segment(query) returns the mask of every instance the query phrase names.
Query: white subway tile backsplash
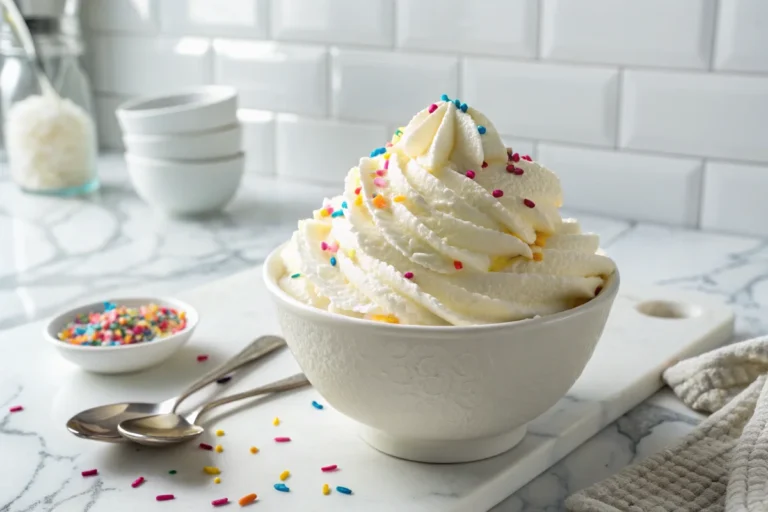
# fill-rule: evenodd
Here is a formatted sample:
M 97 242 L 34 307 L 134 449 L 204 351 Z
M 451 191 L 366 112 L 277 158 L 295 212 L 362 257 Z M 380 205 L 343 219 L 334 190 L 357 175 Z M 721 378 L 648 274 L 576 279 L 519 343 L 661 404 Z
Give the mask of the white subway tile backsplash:
M 543 143 L 538 146 L 538 160 L 559 175 L 563 189 L 565 207 L 572 209 L 577 209 L 619 217 L 692 227 L 697 226 L 699 210 L 699 197 L 703 172 L 701 160 L 697 159 L 652 156 L 606 150 L 578 148 Z
M 610 68 L 514 62 L 469 57 L 464 60 L 462 83 L 463 99 L 485 113 L 494 123 L 499 132 L 522 137 L 584 143 L 605 146 L 613 146 L 616 135 L 616 118 L 618 79 L 618 71 Z
M 240 94 L 240 106 L 246 108 L 297 113 L 315 116 L 324 116 L 327 111 L 327 51 L 322 47 L 239 40 L 218 39 L 214 41 L 216 82 L 237 87 Z
M 768 2 L 764 0 L 720 0 L 719 7 L 719 23 L 715 51 L 715 65 L 716 69 L 768 73 Z
M 272 34 L 275 40 L 313 42 L 339 44 L 354 44 L 384 46 L 391 46 L 393 42 L 393 0 L 278 0 L 272 2 Z
M 624 79 L 621 137 L 621 147 L 744 160 L 768 161 L 768 145 L 765 138 L 768 133 L 768 77 L 754 77 L 674 73 L 670 72 L 626 71 Z
M 268 6 L 269 0 L 226 0 L 213 2 L 209 0 L 158 0 L 161 23 L 163 31 L 171 34 L 255 38 L 266 38 L 268 31 Z
M 99 147 L 108 150 L 124 150 L 124 145 L 122 139 L 122 131 L 118 123 L 115 112 L 118 106 L 128 99 L 123 97 L 96 95 L 94 99 L 95 117 L 98 131 Z
M 274 175 L 276 171 L 274 154 L 275 148 L 275 114 L 271 112 L 245 109 L 240 109 L 237 114 L 242 127 L 242 145 L 245 156 L 245 168 L 247 173 L 263 175 Z
M 768 190 L 768 166 L 741 165 L 717 162 L 708 162 L 706 166 L 702 205 L 701 228 L 762 236 L 768 236 L 768 202 L 765 195 Z
M 398 45 L 407 48 L 478 54 L 523 57 L 535 57 L 538 26 L 537 0 L 496 1 L 490 0 L 400 0 L 397 6 L 397 21 Z
M 93 61 L 94 68 L 92 77 L 95 90 L 111 94 L 128 95 L 139 95 L 163 93 L 195 85 L 212 83 L 210 42 L 204 39 L 187 37 L 177 38 L 168 37 L 144 38 L 121 36 L 96 36 L 92 42 Z
M 654 0 L 632 1 L 602 0 L 542 0 L 542 57 L 579 62 L 691 68 L 708 68 L 715 14 L 715 0 Z
M 340 186 L 349 169 L 357 165 L 360 158 L 369 154 L 371 150 L 382 145 L 388 138 L 388 130 L 382 125 L 377 125 L 305 118 L 287 114 L 280 114 L 277 118 L 276 152 L 277 174 L 281 176 L 329 183 Z
M 155 34 L 159 28 L 156 0 L 87 0 L 83 5 L 88 25 L 92 30 L 103 31 L 140 34 Z
M 332 99 L 334 115 L 344 119 L 406 124 L 414 114 L 439 98 L 443 92 L 453 96 L 458 86 L 458 61 L 456 57 L 347 50 L 334 48 L 332 52 Z

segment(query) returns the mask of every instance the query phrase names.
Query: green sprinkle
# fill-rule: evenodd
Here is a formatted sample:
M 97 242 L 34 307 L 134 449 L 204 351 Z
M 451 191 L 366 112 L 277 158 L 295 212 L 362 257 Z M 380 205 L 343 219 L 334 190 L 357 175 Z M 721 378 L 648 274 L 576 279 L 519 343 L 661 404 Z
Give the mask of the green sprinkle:
M 172 475 L 174 475 L 178 472 L 175 470 L 169 470 L 169 472 L 168 473 Z
M 395 134 L 398 135 L 402 135 L 403 132 L 399 129 L 395 131 Z
M 289 276 L 293 279 L 297 279 L 296 278 L 300 277 L 301 274 L 300 273 L 296 273 Z

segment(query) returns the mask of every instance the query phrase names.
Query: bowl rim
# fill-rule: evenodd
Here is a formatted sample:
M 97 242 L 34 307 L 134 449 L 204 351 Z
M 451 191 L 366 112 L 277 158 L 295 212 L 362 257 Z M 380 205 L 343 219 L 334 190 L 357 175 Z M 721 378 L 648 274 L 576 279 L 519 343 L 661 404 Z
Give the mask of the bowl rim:
M 242 132 L 242 126 L 240 122 L 236 122 L 231 124 L 199 131 L 179 133 L 155 134 L 131 133 L 125 132 L 122 137 L 124 142 L 143 143 L 177 142 L 188 143 L 198 138 L 208 137 L 221 135 L 222 136 L 230 136 Z
M 127 151 L 123 154 L 127 162 L 133 161 L 138 164 L 156 167 L 177 168 L 180 166 L 202 167 L 219 164 L 223 164 L 236 163 L 245 159 L 245 153 L 241 151 L 233 155 L 229 155 L 224 157 L 218 157 L 207 159 L 193 159 L 185 160 L 179 159 L 153 158 L 137 155 Z
M 378 322 L 346 316 L 312 307 L 297 300 L 285 292 L 277 283 L 278 277 L 269 271 L 273 264 L 289 241 L 286 241 L 271 251 L 263 263 L 262 275 L 267 288 L 271 295 L 286 305 L 325 323 L 341 322 L 385 332 L 395 335 L 400 335 L 407 331 L 424 335 L 436 334 L 442 336 L 450 333 L 467 334 L 504 329 L 531 329 L 569 320 L 605 306 L 610 308 L 618 292 L 620 284 L 620 276 L 618 268 L 606 279 L 607 283 L 596 297 L 581 305 L 557 313 L 514 321 L 466 326 L 427 326 Z
M 97 302 L 85 303 L 64 310 L 50 317 L 45 323 L 42 330 L 46 340 L 59 348 L 78 351 L 96 351 L 100 352 L 126 350 L 137 350 L 145 347 L 168 343 L 184 336 L 190 336 L 199 323 L 199 315 L 196 309 L 184 301 L 171 297 L 124 296 L 105 299 Z M 128 300 L 134 301 L 139 300 L 145 303 L 168 304 L 187 313 L 187 325 L 181 331 L 161 339 L 147 343 L 143 342 L 129 345 L 105 346 L 86 346 L 70 344 L 62 341 L 52 334 L 51 328 L 65 318 L 74 316 L 74 311 L 82 309 L 97 310 L 107 302 L 119 303 Z
M 238 94 L 237 88 L 223 85 L 209 85 L 183 89 L 170 94 L 148 95 L 135 98 L 127 101 L 119 105 L 116 110 L 117 114 L 125 118 L 146 118 L 178 113 L 207 107 L 226 102 L 236 98 Z M 160 100 L 183 97 L 198 95 L 198 100 L 170 106 L 149 108 L 142 108 L 143 105 Z

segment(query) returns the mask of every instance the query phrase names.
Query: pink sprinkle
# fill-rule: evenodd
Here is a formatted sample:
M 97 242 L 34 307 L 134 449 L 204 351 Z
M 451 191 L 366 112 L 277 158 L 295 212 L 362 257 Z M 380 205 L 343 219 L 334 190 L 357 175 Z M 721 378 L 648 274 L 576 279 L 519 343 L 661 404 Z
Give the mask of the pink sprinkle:
M 382 169 L 381 170 L 377 170 L 376 173 L 377 176 L 384 176 L 386 174 L 386 170 Z
M 386 147 L 388 148 L 393 146 L 393 144 L 389 142 L 385 144 L 385 148 Z
M 529 155 L 526 155 L 522 156 L 522 160 L 523 159 L 527 161 L 532 161 L 532 159 Z
M 324 240 L 322 243 L 321 241 L 321 250 L 325 251 L 328 250 L 329 246 L 328 245 Z
M 384 188 L 388 185 L 385 179 L 380 177 L 378 177 L 373 180 L 374 185 L 380 188 Z
M 275 436 L 274 441 L 280 443 L 290 442 L 292 438 L 288 437 L 276 437 Z
M 531 200 L 526 198 L 526 199 L 523 200 L 523 204 L 528 207 L 530 208 L 534 208 L 535 207 L 535 203 Z
M 483 168 L 487 168 L 488 166 L 487 162 L 483 161 L 481 167 Z
M 389 166 L 390 159 L 386 160 L 385 159 L 384 168 L 386 170 L 387 170 Z
M 517 153 L 515 153 L 511 155 L 511 160 L 516 163 L 519 162 L 520 159 L 520 155 Z
M 476 173 L 472 170 L 467 170 L 465 174 L 466 174 L 466 177 L 470 179 L 474 179 L 476 175 Z
M 331 465 L 329 465 L 327 466 L 321 467 L 321 471 L 324 472 L 329 472 L 334 471 L 339 467 L 335 464 Z
M 204 443 L 200 443 L 199 446 L 199 448 L 206 450 L 213 450 L 213 446 L 209 445 L 211 444 Z
M 493 197 L 498 198 L 502 197 L 503 195 L 503 191 L 499 189 L 496 189 L 492 191 L 492 193 Z
M 139 478 L 132 482 L 131 486 L 132 488 L 136 488 L 145 482 L 145 478 L 140 476 Z
M 328 246 L 328 250 L 331 252 L 335 253 L 338 252 L 339 248 L 339 246 L 338 242 L 333 242 L 332 244 Z
M 166 501 L 175 499 L 175 496 L 172 494 L 164 494 L 160 495 L 156 495 L 156 501 Z
M 506 167 L 506 171 L 510 173 L 513 173 L 515 168 L 516 167 L 512 164 L 508 164 Z
M 438 107 L 436 104 L 431 104 L 428 111 L 429 111 L 430 114 L 434 112 Z
M 19 405 L 9 408 L 11 409 L 8 410 L 12 413 L 19 412 L 23 410 L 23 406 Z
M 96 469 L 90 469 L 92 470 L 88 470 L 81 472 L 81 474 L 83 477 L 87 477 L 94 476 L 98 475 L 98 470 Z
M 409 272 L 411 271 L 404 273 L 404 277 L 407 279 L 412 279 L 414 276 L 413 272 Z
M 228 498 L 224 497 L 226 498 L 222 498 L 214 500 L 210 503 L 214 506 L 220 506 L 225 505 L 229 502 Z
M 206 354 L 202 354 L 197 356 L 197 361 L 199 362 L 203 362 L 208 360 L 209 356 Z
M 328 206 L 326 209 L 326 211 L 330 214 L 332 214 L 334 212 L 334 208 L 332 206 Z

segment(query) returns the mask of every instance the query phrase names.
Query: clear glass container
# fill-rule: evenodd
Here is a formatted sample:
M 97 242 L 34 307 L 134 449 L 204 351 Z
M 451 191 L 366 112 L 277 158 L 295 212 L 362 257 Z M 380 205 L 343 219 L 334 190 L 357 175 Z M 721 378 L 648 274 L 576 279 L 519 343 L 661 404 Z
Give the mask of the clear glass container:
M 2 136 L 2 150 L 0 156 L 14 181 L 24 190 L 29 192 L 62 195 L 80 195 L 97 189 L 99 184 L 96 170 L 97 154 L 97 142 L 90 82 L 79 61 L 84 49 L 76 12 L 59 17 L 33 17 L 27 20 L 47 75 L 60 96 L 61 101 L 43 97 L 33 67 L 7 23 L 0 27 L 0 132 Z M 56 112 L 55 121 L 51 121 L 51 112 Z

